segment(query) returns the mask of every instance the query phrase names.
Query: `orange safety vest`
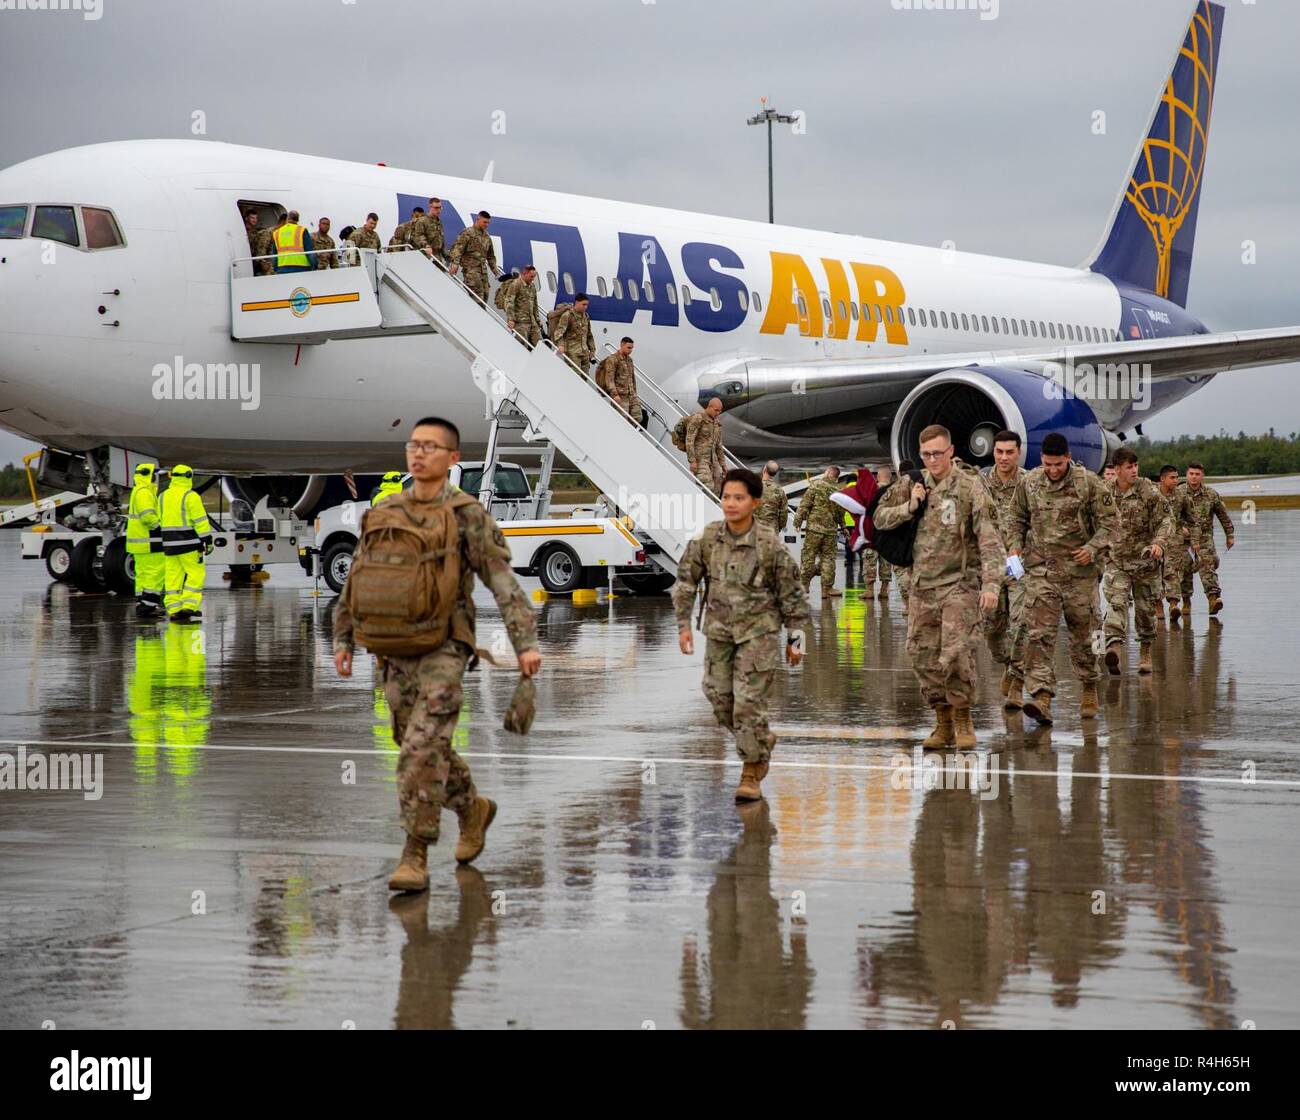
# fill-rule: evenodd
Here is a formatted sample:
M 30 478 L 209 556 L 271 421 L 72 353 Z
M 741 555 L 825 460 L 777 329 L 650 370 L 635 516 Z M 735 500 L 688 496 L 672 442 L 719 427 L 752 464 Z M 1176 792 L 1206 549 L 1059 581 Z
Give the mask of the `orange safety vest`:
M 286 223 L 275 232 L 274 239 L 277 251 L 277 267 L 307 267 L 310 263 L 304 249 L 304 241 L 305 227 L 297 224 Z

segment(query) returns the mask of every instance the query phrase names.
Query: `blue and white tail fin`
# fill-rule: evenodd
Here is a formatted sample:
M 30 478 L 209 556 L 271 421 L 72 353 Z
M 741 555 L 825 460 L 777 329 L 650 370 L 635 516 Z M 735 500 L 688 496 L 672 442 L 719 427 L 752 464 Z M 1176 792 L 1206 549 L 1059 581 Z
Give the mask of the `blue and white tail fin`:
M 1224 8 L 1210 0 L 1197 0 L 1183 42 L 1157 99 L 1147 134 L 1138 148 L 1130 175 L 1117 201 L 1102 245 L 1087 267 L 1115 281 L 1147 290 L 1185 307 L 1191 265 L 1200 192 L 1205 164 Z

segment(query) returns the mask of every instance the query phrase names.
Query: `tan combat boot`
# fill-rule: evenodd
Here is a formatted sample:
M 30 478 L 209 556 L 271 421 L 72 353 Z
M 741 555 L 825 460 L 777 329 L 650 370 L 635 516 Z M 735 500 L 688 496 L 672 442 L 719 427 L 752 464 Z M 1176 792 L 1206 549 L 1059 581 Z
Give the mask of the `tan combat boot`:
M 972 720 L 970 707 L 953 707 L 953 724 L 955 744 L 956 749 L 968 750 L 976 748 L 977 742 Z
M 1108 671 L 1111 675 L 1116 676 L 1120 674 L 1120 658 L 1119 654 L 1120 648 L 1120 643 L 1116 641 L 1108 644 L 1104 657 L 1104 661 Z
M 1158 598 L 1156 600 L 1156 611 L 1155 611 L 1157 619 L 1162 622 L 1165 621 L 1165 600 Z
M 930 734 L 923 742 L 923 749 L 941 749 L 954 743 L 955 735 L 952 706 L 947 704 L 941 704 L 935 707 L 936 717 L 936 725 Z
M 767 761 L 757 763 L 746 762 L 743 767 L 740 781 L 735 792 L 735 801 L 740 802 L 754 802 L 763 799 L 760 784 L 770 768 Z
M 1051 708 L 1052 695 L 1044 689 L 1034 693 L 1033 697 L 1025 702 L 1024 709 L 1025 714 L 1036 720 L 1040 725 L 1049 725 L 1053 723 Z
M 1176 622 L 1180 619 L 1181 609 L 1178 599 L 1169 599 L 1168 602 L 1169 609 L 1168 614 L 1170 622 Z
M 842 591 L 836 587 L 832 587 L 825 592 L 826 596 L 831 598 L 842 597 Z
M 1012 672 L 1009 665 L 1004 670 L 1000 683 L 1000 692 L 1003 697 L 1008 696 L 1012 685 Z
M 888 583 L 882 582 L 879 589 L 877 596 L 876 596 L 879 601 L 888 601 Z
M 1085 683 L 1082 688 L 1082 692 L 1080 708 L 1080 717 L 1086 719 L 1093 719 L 1097 717 L 1099 709 L 1099 702 L 1098 691 L 1096 683 Z
M 425 890 L 428 884 L 427 863 L 427 841 L 408 835 L 401 858 L 397 867 L 388 881 L 388 888 L 395 891 L 416 892 Z
M 1004 709 L 1009 712 L 1018 711 L 1024 708 L 1023 681 L 1019 679 L 1013 679 L 1009 685 L 1004 703 Z
M 461 863 L 469 863 L 481 853 L 485 845 L 486 831 L 494 819 L 497 811 L 497 803 L 480 795 L 464 814 L 459 817 L 460 825 L 460 835 L 455 851 L 455 859 Z
M 1190 597 L 1182 599 L 1182 614 L 1186 619 L 1190 621 L 1192 612 L 1192 599 Z
M 1140 675 L 1149 675 L 1153 673 L 1152 652 L 1152 644 L 1149 640 L 1140 643 L 1140 653 L 1137 671 Z
M 1219 613 L 1223 606 L 1222 598 L 1216 595 L 1210 599 L 1209 606 L 1209 614 L 1212 616 Z

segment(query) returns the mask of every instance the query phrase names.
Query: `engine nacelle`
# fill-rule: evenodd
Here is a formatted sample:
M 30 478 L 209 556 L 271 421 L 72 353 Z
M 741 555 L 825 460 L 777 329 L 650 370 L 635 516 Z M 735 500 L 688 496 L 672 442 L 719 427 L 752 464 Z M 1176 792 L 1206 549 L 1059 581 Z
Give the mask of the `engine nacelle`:
M 919 464 L 919 433 L 930 424 L 939 423 L 950 430 L 957 456 L 976 467 L 992 464 L 994 435 L 1002 429 L 1018 432 L 1022 440 L 1024 468 L 1039 466 L 1042 437 L 1056 431 L 1066 437 L 1074 459 L 1093 471 L 1099 471 L 1115 438 L 1104 431 L 1088 403 L 1065 392 L 1056 383 L 1036 373 L 1004 367 L 981 366 L 948 370 L 928 377 L 908 394 L 896 413 L 891 434 L 891 454 L 896 465 L 904 457 Z
M 298 518 L 309 519 L 322 510 L 352 499 L 342 475 L 258 475 L 245 477 L 223 476 L 221 484 L 227 499 L 232 505 L 236 501 L 246 501 L 250 509 L 254 509 L 263 497 L 270 497 L 270 505 L 291 509 Z M 357 500 L 366 505 L 381 475 L 356 475 Z

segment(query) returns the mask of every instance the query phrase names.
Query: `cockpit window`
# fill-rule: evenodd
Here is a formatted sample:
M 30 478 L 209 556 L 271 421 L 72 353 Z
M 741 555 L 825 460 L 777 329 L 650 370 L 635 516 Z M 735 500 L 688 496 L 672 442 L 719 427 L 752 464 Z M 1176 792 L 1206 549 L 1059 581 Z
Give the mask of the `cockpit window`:
M 83 222 L 88 248 L 92 250 L 119 246 L 124 244 L 116 222 L 110 211 L 98 208 L 82 207 Z
M 31 236 L 36 239 L 62 243 L 73 246 L 80 246 L 74 211 L 71 206 L 38 206 L 35 211 Z
M 24 205 L 9 205 L 0 207 L 0 238 L 7 239 L 15 239 L 22 238 L 25 230 L 28 207 Z

